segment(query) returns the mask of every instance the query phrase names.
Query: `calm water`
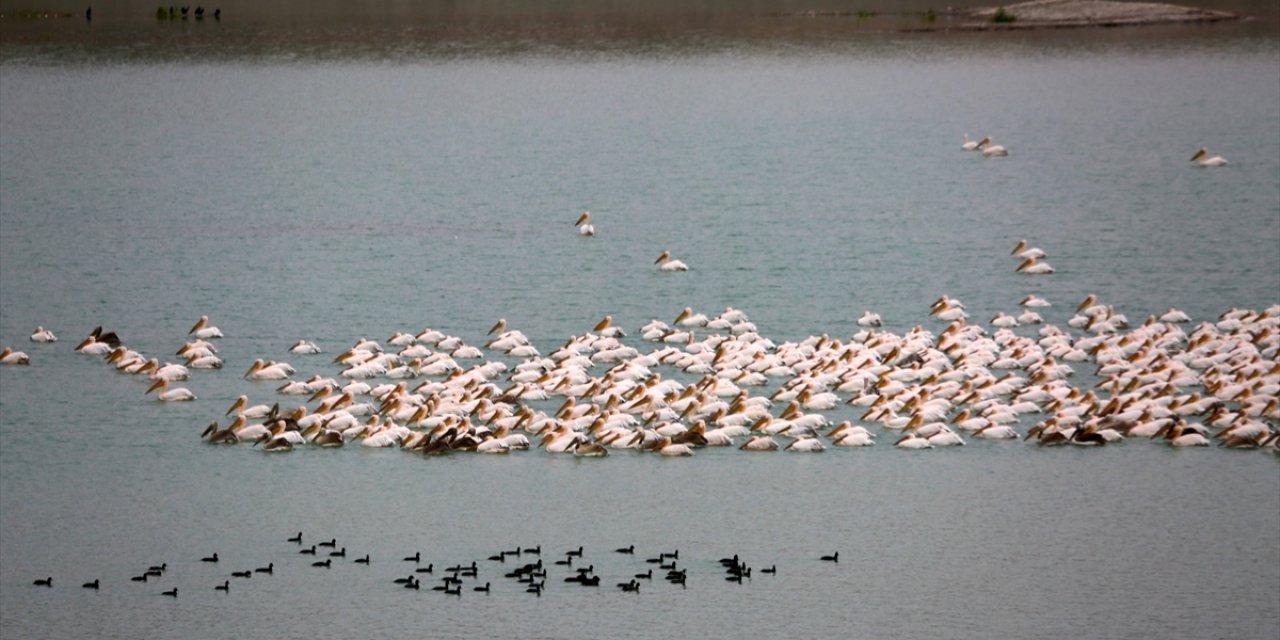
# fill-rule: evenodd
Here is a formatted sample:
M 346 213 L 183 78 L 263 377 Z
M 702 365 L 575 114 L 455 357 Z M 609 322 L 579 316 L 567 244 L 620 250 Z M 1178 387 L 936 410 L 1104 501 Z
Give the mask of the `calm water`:
M 709 314 L 738 306 L 776 343 L 819 334 L 848 337 L 864 309 L 878 311 L 895 334 L 923 324 L 937 295 L 959 297 L 980 322 L 1035 292 L 1053 302 L 1044 319 L 1062 325 L 1089 292 L 1136 321 L 1177 306 L 1199 320 L 1280 302 L 1280 42 L 1270 30 L 1241 27 L 1031 34 L 866 34 L 853 38 L 627 40 L 599 47 L 545 41 L 371 41 L 359 26 L 343 45 L 239 42 L 221 47 L 2 45 L 0 61 L 0 343 L 31 353 L 33 366 L 0 370 L 0 631 L 7 637 L 172 637 L 205 628 L 214 637 L 741 637 L 922 637 L 1275 638 L 1280 625 L 1280 470 L 1271 453 L 1174 449 L 1139 441 L 1095 451 L 973 441 L 966 448 L 911 455 L 886 446 L 808 456 L 702 449 L 690 460 L 619 454 L 587 461 L 541 453 L 424 459 L 395 450 L 303 450 L 282 456 L 202 445 L 197 434 L 241 393 L 272 403 L 274 385 L 240 380 L 254 357 L 290 360 L 304 377 L 338 373 L 330 358 L 357 339 L 433 327 L 475 343 L 502 316 L 546 353 L 609 313 L 628 331 L 689 306 Z M 143 396 L 144 385 L 70 350 L 97 323 L 119 332 L 129 347 L 165 358 L 204 313 L 228 335 L 218 345 L 227 369 L 192 376 L 198 402 L 166 407 Z M 538 543 L 547 562 L 580 545 L 606 584 L 596 590 L 561 584 L 553 571 L 541 599 L 518 591 L 485 556 Z M 477 559 L 494 592 L 453 599 L 396 588 L 414 550 L 438 567 Z M 659 582 L 632 596 L 611 588 L 673 548 L 691 575 L 685 590 Z M 374 563 L 313 570 L 284 539 L 302 529 L 310 542 L 331 538 Z M 1041 279 L 1015 275 L 1008 250 L 1022 237 L 1047 250 L 1057 273 Z M 715 559 L 732 554 L 779 572 L 740 586 L 723 582 Z M 1012 155 L 992 161 L 959 151 L 960 133 L 994 136 Z M 1229 169 L 1202 171 L 1187 161 L 1200 145 L 1231 160 Z M 228 573 L 271 563 L 277 571 L 212 592 Z M 688 274 L 659 274 L 651 262 L 664 249 L 691 265 Z M 589 208 L 599 235 L 580 240 L 570 223 Z M 57 331 L 62 342 L 36 346 L 25 339 L 37 323 Z M 329 356 L 288 356 L 297 338 L 315 339 Z M 158 584 L 126 580 L 159 561 L 171 568 Z M 1077 367 L 1077 386 L 1092 386 L 1091 365 Z M 634 559 L 609 551 L 634 543 Z M 52 574 L 54 590 L 30 586 Z M 101 592 L 77 588 L 96 576 Z M 838 549 L 840 564 L 816 561 Z M 156 595 L 176 585 L 178 601 Z

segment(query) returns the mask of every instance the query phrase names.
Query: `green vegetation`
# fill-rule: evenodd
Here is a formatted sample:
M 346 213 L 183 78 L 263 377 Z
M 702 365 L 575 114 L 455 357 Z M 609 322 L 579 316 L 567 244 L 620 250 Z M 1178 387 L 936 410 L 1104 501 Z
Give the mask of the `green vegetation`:
M 874 17 L 878 15 L 878 12 L 869 10 L 857 10 L 856 15 L 859 19 L 868 18 Z
M 937 13 L 933 8 L 929 8 L 923 15 L 923 20 L 927 23 L 932 23 L 936 22 L 937 18 Z
M 999 7 L 992 18 L 992 22 L 997 23 L 1011 23 L 1016 21 L 1016 16 L 1006 11 L 1003 7 Z

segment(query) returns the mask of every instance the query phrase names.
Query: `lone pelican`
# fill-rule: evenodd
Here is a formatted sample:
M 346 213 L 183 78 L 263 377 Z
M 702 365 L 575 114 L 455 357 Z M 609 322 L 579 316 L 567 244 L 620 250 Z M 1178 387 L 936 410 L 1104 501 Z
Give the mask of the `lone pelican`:
M 670 251 L 665 251 L 655 260 L 654 264 L 660 264 L 660 270 L 665 271 L 687 271 L 688 267 L 685 263 L 679 260 L 671 259 Z
M 590 222 L 590 212 L 585 210 L 575 223 L 575 225 L 578 229 L 579 234 L 585 237 L 595 236 L 595 231 L 594 226 Z
M 1207 157 L 1208 155 L 1207 149 L 1202 147 L 1192 156 L 1191 161 L 1198 161 L 1199 166 L 1206 167 L 1215 167 L 1226 166 L 1229 164 L 1227 160 L 1220 156 Z

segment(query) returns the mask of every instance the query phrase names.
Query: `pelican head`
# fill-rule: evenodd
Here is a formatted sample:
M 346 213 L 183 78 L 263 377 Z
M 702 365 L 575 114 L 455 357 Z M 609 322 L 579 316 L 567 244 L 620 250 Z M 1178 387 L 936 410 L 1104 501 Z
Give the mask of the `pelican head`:
M 487 336 L 505 330 L 506 326 L 506 322 L 505 318 L 500 318 L 488 331 Z
M 590 211 L 584 211 L 574 224 L 574 226 L 578 226 L 588 222 L 590 218 Z
M 208 320 L 208 315 L 202 315 L 195 325 L 189 330 L 188 335 L 192 334 L 199 330 L 204 328 L 207 324 Z
M 669 251 L 663 251 L 661 255 L 654 261 L 654 264 L 659 264 L 671 258 Z
M 1199 160 L 1207 155 L 1207 149 L 1202 147 L 1194 154 L 1190 160 L 1193 161 Z

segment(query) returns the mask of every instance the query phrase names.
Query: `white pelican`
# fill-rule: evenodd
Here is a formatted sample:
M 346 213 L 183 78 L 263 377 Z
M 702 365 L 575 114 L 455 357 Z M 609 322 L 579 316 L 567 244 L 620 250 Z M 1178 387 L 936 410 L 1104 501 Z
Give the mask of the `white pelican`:
M 1031 258 L 1044 258 L 1047 254 L 1042 249 L 1035 247 L 1029 247 L 1026 239 L 1021 239 L 1009 255 L 1024 259 Z
M 753 436 L 746 442 L 737 448 L 741 450 L 756 451 L 771 451 L 779 449 L 779 444 L 769 436 Z
M 144 394 L 148 394 L 159 389 L 158 399 L 165 402 L 182 401 L 191 401 L 197 398 L 188 388 L 180 387 L 169 390 L 168 381 L 162 379 L 153 384 Z
M 583 213 L 574 224 L 578 229 L 579 234 L 585 237 L 590 237 L 595 235 L 595 231 L 594 227 L 590 222 L 590 215 L 589 211 L 584 211 Z
M 975 141 L 970 139 L 967 133 L 963 134 L 962 150 L 967 151 L 976 151 L 982 143 L 981 141 Z
M 895 442 L 895 447 L 909 449 L 922 449 L 933 448 L 934 446 L 930 441 L 914 433 L 910 433 L 902 438 Z
M 992 145 L 990 137 L 985 137 L 982 144 L 982 150 L 984 157 L 1003 157 L 1009 155 L 1008 151 L 1003 145 Z
M 1229 164 L 1227 160 L 1220 156 L 1207 157 L 1208 153 L 1206 148 L 1201 148 L 1192 156 L 1191 161 L 1198 161 L 1198 165 L 1204 167 L 1216 167 L 1225 166 Z
M 106 355 L 112 351 L 112 347 L 108 343 L 99 341 L 93 336 L 89 336 L 81 343 L 76 347 L 75 351 L 79 353 L 90 355 Z
M 300 340 L 290 347 L 289 352 L 295 354 L 306 355 L 317 354 L 321 352 L 321 350 L 315 343 L 304 340 Z
M 685 307 L 677 317 L 673 324 L 689 327 L 699 327 L 706 326 L 709 321 L 708 317 L 700 313 L 694 313 L 690 307 Z
M 192 335 L 199 339 L 223 338 L 223 333 L 216 327 L 208 326 L 208 315 L 201 317 L 187 334 Z
M 248 406 L 248 398 L 244 395 L 240 395 L 230 408 L 224 414 L 225 417 L 235 413 L 246 418 L 260 418 L 268 416 L 273 412 L 273 408 L 264 404 Z
M 808 452 L 821 452 L 825 450 L 824 446 L 816 437 L 803 437 L 793 441 L 783 449 L 789 451 Z
M 1046 262 L 1039 261 L 1035 258 L 1026 258 L 1015 271 L 1028 274 L 1050 274 L 1054 272 L 1054 268 Z
M 507 324 L 506 318 L 500 318 L 488 331 L 486 335 L 490 335 L 501 332 L 505 331 Z
M 37 326 L 34 332 L 31 334 L 30 339 L 33 342 L 43 343 L 56 342 L 58 338 L 52 333 L 54 332 L 45 329 L 41 326 Z
M 0 353 L 0 364 L 13 365 L 29 365 L 29 357 L 24 352 L 17 352 L 6 346 Z
M 857 320 L 857 325 L 865 327 L 878 327 L 882 325 L 881 317 L 878 313 L 874 313 L 868 310 Z
M 1190 317 L 1181 310 L 1170 308 L 1167 312 L 1159 317 L 1159 321 L 1167 323 L 1183 323 L 1190 322 Z
M 243 377 L 258 380 L 280 380 L 287 379 L 294 369 L 287 364 L 273 362 L 267 363 L 257 358 Z
M 654 264 L 660 264 L 660 270 L 669 272 L 674 271 L 688 271 L 688 266 L 680 260 L 671 259 L 669 251 L 665 251 L 655 260 Z
M 1036 308 L 1052 306 L 1048 301 L 1041 297 L 1032 294 L 1025 297 L 1020 303 L 1021 306 Z

